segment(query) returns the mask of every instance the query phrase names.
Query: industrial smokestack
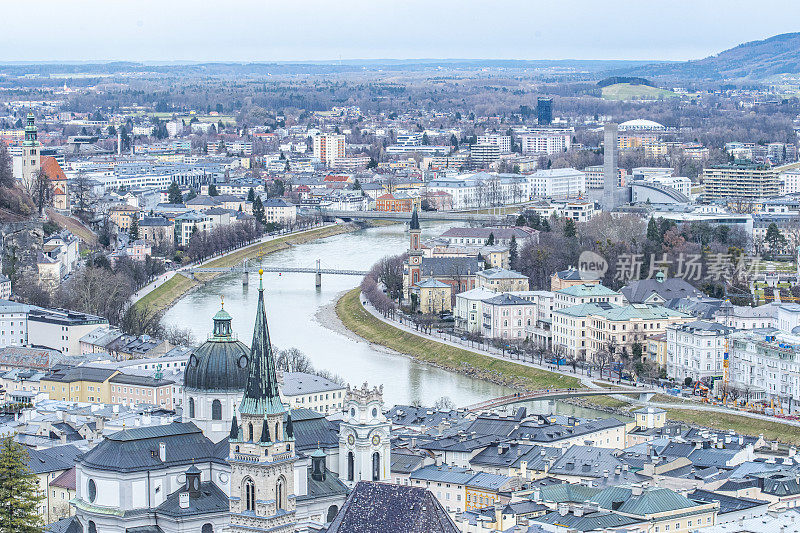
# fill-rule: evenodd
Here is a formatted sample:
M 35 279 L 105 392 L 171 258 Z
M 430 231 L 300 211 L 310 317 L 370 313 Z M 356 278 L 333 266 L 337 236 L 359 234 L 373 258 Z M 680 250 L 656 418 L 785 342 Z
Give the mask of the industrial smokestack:
M 117 133 L 117 156 L 121 155 L 122 151 L 122 134 L 120 129 Z
M 618 144 L 618 127 L 616 123 L 606 123 L 604 130 L 604 180 L 602 208 L 606 211 L 612 211 L 616 206 L 616 194 L 618 175 L 617 144 Z

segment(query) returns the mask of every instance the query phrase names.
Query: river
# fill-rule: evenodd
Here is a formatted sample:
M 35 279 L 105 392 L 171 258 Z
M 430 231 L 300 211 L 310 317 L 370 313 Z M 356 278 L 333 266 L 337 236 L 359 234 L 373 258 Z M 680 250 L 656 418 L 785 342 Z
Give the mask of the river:
M 383 383 L 386 406 L 416 402 L 429 406 L 440 397 L 448 396 L 458 407 L 513 392 L 508 388 L 433 367 L 333 330 L 320 323 L 319 310 L 332 303 L 341 292 L 356 286 L 361 280 L 352 276 L 322 275 L 322 289 L 315 289 L 313 275 L 297 273 L 264 273 L 266 308 L 271 340 L 279 348 L 296 347 L 308 355 L 315 367 L 327 369 L 341 376 L 349 383 L 359 385 L 366 381 L 371 385 Z M 381 257 L 397 254 L 407 249 L 408 241 L 406 225 L 398 224 L 356 231 L 310 242 L 271 254 L 264 258 L 264 265 L 279 266 L 312 267 L 320 257 L 323 267 L 366 270 Z M 245 344 L 250 345 L 257 301 L 258 272 L 250 274 L 249 285 L 244 288 L 240 274 L 222 275 L 179 300 L 165 315 L 164 322 L 190 328 L 198 340 L 205 339 L 211 331 L 212 317 L 220 308 L 220 298 L 224 297 L 225 309 L 233 316 L 233 331 Z M 599 416 L 599 411 L 556 403 L 553 413 L 578 416 Z M 423 223 L 423 239 L 438 235 L 452 224 Z M 531 402 L 527 408 L 536 412 L 550 412 L 551 407 L 545 402 Z

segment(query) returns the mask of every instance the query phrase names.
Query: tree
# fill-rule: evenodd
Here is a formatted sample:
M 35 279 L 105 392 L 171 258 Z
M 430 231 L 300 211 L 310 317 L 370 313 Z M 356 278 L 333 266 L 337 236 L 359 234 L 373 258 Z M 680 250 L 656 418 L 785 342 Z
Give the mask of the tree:
M 353 190 L 362 190 L 362 188 L 359 180 L 357 177 L 354 181 L 353 186 Z
M 565 237 L 569 238 L 573 238 L 577 237 L 577 232 L 575 223 L 573 219 L 567 218 L 564 225 L 564 233 Z
M 0 533 L 40 533 L 42 529 L 41 519 L 38 510 L 43 497 L 39 492 L 39 482 L 37 476 L 31 472 L 28 466 L 29 456 L 27 450 L 21 445 L 15 442 L 12 437 L 6 437 L 0 446 Z
M 378 163 L 376 159 L 372 157 L 370 157 L 370 161 L 368 163 L 366 168 L 369 169 L 375 169 L 378 167 Z
M 516 239 L 514 235 L 512 235 L 509 245 L 509 261 L 511 270 L 516 270 L 518 259 L 518 248 Z
M 487 246 L 491 246 L 494 245 L 495 241 L 495 238 L 494 233 L 490 233 L 486 243 Z
M 220 195 L 215 185 L 213 183 L 209 185 L 208 191 L 208 195 L 211 196 L 216 196 Z
M 179 204 L 183 203 L 183 199 L 180 188 L 177 183 L 173 181 L 168 189 L 168 203 L 173 204 Z
M 44 170 L 39 169 L 34 178 L 32 185 L 31 195 L 37 208 L 39 216 L 41 216 L 45 207 L 51 205 L 53 197 L 53 188 L 50 180 Z
M 13 174 L 11 157 L 4 143 L 0 143 L 0 187 L 11 188 L 15 186 L 15 180 Z
M 446 396 L 442 396 L 436 400 L 433 406 L 434 409 L 440 411 L 448 411 L 456 409 L 456 406 L 452 399 Z
M 655 243 L 661 243 L 661 236 L 660 229 L 653 216 L 650 217 L 647 228 L 647 239 Z
M 313 367 L 311 362 L 307 355 L 297 348 L 291 348 L 284 350 L 279 350 L 276 360 L 276 369 L 286 372 L 300 372 L 309 373 L 313 372 Z
M 135 214 L 132 218 L 132 221 L 128 231 L 129 237 L 132 240 L 137 240 L 139 237 L 139 227 L 138 218 Z
M 73 199 L 73 202 L 76 207 L 76 212 L 79 214 L 85 213 L 89 202 L 90 182 L 83 172 L 79 172 L 77 176 L 71 181 L 70 188 L 70 193 Z
M 771 253 L 775 253 L 781 251 L 787 244 L 786 238 L 781 233 L 776 223 L 774 222 L 769 225 L 766 233 L 765 240 L 769 245 Z
M 262 225 L 266 225 L 265 212 L 263 204 L 260 197 L 256 197 L 253 203 L 253 215 L 258 223 Z
M 520 214 L 517 218 L 515 224 L 517 226 L 523 226 L 527 225 L 527 220 L 523 214 Z
M 251 187 L 248 192 L 247 199 L 248 202 L 254 202 L 255 198 L 255 192 L 253 188 Z

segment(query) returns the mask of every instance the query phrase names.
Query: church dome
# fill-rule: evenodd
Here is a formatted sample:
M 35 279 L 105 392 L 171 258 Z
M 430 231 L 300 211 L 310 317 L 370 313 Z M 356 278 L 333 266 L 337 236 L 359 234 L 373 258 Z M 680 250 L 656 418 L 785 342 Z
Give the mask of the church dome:
M 213 317 L 214 327 L 213 332 L 209 339 L 191 353 L 184 374 L 184 387 L 188 389 L 212 391 L 235 391 L 244 390 L 248 376 L 248 364 L 250 352 L 247 347 L 233 336 L 231 328 L 232 317 L 223 308 Z

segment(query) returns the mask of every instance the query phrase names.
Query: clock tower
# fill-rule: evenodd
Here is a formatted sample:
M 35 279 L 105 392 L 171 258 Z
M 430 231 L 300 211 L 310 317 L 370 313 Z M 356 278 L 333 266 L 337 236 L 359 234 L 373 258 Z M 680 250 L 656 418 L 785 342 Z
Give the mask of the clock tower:
M 390 439 L 391 425 L 383 413 L 382 386 L 370 389 L 365 382 L 362 388 L 352 388 L 348 385 L 345 401 L 345 419 L 340 423 L 339 440 L 339 478 L 351 488 L 359 481 L 390 481 Z
M 410 238 L 410 242 L 408 264 L 408 272 L 406 292 L 406 298 L 410 300 L 411 287 L 422 279 L 422 266 L 423 252 L 421 248 L 421 232 L 418 215 L 415 207 L 409 224 Z

